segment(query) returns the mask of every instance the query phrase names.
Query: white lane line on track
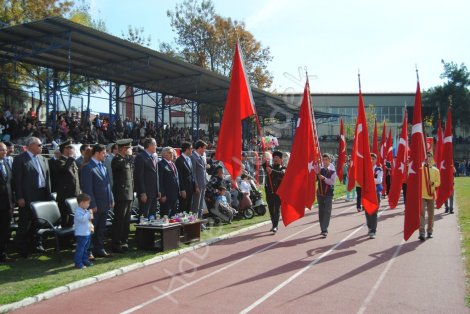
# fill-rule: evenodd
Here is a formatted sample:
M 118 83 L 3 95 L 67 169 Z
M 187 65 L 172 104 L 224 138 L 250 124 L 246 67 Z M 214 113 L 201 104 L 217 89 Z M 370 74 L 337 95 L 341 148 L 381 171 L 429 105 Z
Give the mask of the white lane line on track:
M 395 251 L 392 257 L 387 264 L 386 268 L 383 271 L 378 279 L 361 306 L 357 313 L 359 314 L 363 314 L 367 308 L 367 307 L 372 300 L 375 295 L 375 294 L 391 267 L 396 258 L 400 252 L 402 247 L 405 242 L 406 241 L 402 239 L 402 240 Z
M 187 283 L 181 286 L 158 296 L 140 304 L 124 311 L 120 314 L 125 314 L 132 313 L 140 309 L 163 298 L 168 297 L 174 293 L 184 289 L 197 283 L 213 276 L 242 262 L 277 245 L 278 244 L 287 240 L 319 224 L 319 222 L 317 222 L 305 228 L 278 241 L 271 244 L 241 259 L 235 261 L 215 271 L 205 275 L 193 281 Z M 350 206 L 340 212 L 334 216 L 337 216 L 354 208 L 355 210 L 355 206 Z
M 240 314 L 248 313 L 255 308 L 265 301 L 284 287 L 297 278 L 306 271 L 313 266 L 319 262 L 325 257 L 331 253 L 339 246 L 346 241 L 364 227 L 367 224 L 363 224 L 357 228 L 344 238 L 331 247 L 330 249 L 322 254 L 307 265 L 305 266 L 286 280 L 277 286 L 262 297 L 257 300 L 248 307 L 242 310 Z M 384 213 L 385 209 L 378 213 L 378 218 Z

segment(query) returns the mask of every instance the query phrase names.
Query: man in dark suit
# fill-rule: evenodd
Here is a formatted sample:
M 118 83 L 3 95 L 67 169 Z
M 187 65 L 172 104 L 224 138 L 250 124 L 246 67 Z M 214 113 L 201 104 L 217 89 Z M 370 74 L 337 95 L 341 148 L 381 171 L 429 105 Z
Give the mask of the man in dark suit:
M 76 197 L 80 194 L 80 183 L 79 179 L 78 168 L 73 157 L 73 147 L 70 140 L 68 140 L 60 144 L 61 157 L 57 160 L 56 165 L 55 180 L 57 185 L 56 188 L 57 196 L 56 200 L 58 204 L 61 214 L 61 223 L 62 227 L 68 227 L 73 225 L 73 220 L 70 216 L 65 203 L 65 199 L 69 198 Z M 53 175 L 51 171 L 51 180 Z
M 181 196 L 179 200 L 179 212 L 190 212 L 191 210 L 192 198 L 195 186 L 194 177 L 192 171 L 192 163 L 190 158 L 192 151 L 192 144 L 188 142 L 183 142 L 181 148 L 181 155 L 176 159 L 175 164 L 177 168 L 178 172 L 180 186 L 180 190 L 185 197 Z
M 111 167 L 113 174 L 113 181 L 112 189 L 115 201 L 114 214 L 114 218 L 112 228 L 112 251 L 116 253 L 123 253 L 128 250 L 128 240 L 131 212 L 131 207 L 134 195 L 133 166 L 131 161 L 132 155 L 132 151 L 131 147 L 132 139 L 123 139 L 117 141 L 118 150 L 111 163 Z
M 5 262 L 8 258 L 5 252 L 7 244 L 9 240 L 10 234 L 10 226 L 14 204 L 14 201 L 12 187 L 12 174 L 11 169 L 9 165 L 5 159 L 7 151 L 7 148 L 5 144 L 0 142 L 0 213 L 0 262 Z
M 19 218 L 17 236 L 18 248 L 22 257 L 27 257 L 30 251 L 31 241 L 33 237 L 32 218 L 32 212 L 30 206 L 30 202 L 43 201 L 51 201 L 50 176 L 48 164 L 45 158 L 40 155 L 42 148 L 42 144 L 40 139 L 35 137 L 30 137 L 27 141 L 27 151 L 15 157 L 13 164 L 13 177 L 15 194 L 19 208 Z M 36 248 L 37 251 L 44 251 L 39 238 Z
M 160 197 L 159 186 L 159 177 L 157 164 L 158 162 L 158 157 L 156 153 L 157 144 L 154 138 L 146 138 L 143 143 L 144 147 L 144 151 L 137 155 L 134 162 L 134 181 L 135 189 L 139 202 L 139 214 L 147 218 L 151 215 L 156 215 L 157 201 Z
M 197 213 L 199 218 L 201 218 L 204 204 L 204 197 L 207 184 L 206 169 L 207 165 L 205 159 L 205 153 L 207 145 L 204 141 L 200 140 L 194 144 L 194 149 L 191 155 L 192 167 L 196 185 L 195 188 L 195 192 L 193 196 L 192 205 L 192 209 L 193 213 Z
M 80 181 L 82 192 L 88 194 L 91 198 L 90 207 L 94 214 L 93 225 L 94 223 L 94 232 L 92 240 L 93 248 L 93 253 L 95 257 L 107 257 L 112 256 L 106 252 L 104 248 L 104 241 L 106 226 L 106 222 L 109 210 L 114 207 L 114 200 L 109 180 L 109 176 L 103 163 L 106 156 L 106 147 L 100 144 L 95 144 L 92 149 L 92 159 L 82 168 Z
M 48 160 L 48 164 L 50 172 L 51 186 L 51 192 L 57 192 L 57 188 L 58 182 L 57 183 L 58 176 L 57 172 L 58 160 L 60 159 L 61 155 L 60 150 L 56 149 L 53 156 Z
M 158 162 L 159 180 L 159 184 L 161 193 L 160 204 L 160 215 L 162 216 L 166 215 L 170 217 L 176 213 L 178 197 L 180 196 L 179 185 L 178 173 L 175 165 L 173 162 L 173 157 L 175 153 L 173 148 L 169 147 L 164 147 L 162 150 L 162 160 Z M 181 196 L 185 195 L 184 191 Z
M 88 144 L 82 144 L 80 147 L 80 152 L 81 156 L 76 159 L 75 161 L 79 171 L 79 176 L 81 170 L 84 158 L 85 151 L 91 146 Z

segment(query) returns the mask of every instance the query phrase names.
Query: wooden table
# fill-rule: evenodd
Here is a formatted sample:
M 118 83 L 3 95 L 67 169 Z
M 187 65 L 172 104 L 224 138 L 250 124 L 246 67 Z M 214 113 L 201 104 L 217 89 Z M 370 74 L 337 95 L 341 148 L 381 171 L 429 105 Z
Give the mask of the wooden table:
M 173 249 L 178 248 L 179 244 L 181 227 L 181 223 L 170 223 L 172 224 L 160 225 L 144 225 L 136 224 L 136 239 L 137 245 L 140 249 L 149 250 L 158 250 L 165 251 Z M 156 241 L 156 234 L 158 233 L 160 237 L 160 241 Z
M 181 224 L 182 231 L 181 242 L 187 244 L 192 242 L 196 242 L 200 241 L 201 225 L 201 224 L 206 223 L 209 221 L 206 219 L 201 219 L 191 222 L 185 223 L 181 223 Z

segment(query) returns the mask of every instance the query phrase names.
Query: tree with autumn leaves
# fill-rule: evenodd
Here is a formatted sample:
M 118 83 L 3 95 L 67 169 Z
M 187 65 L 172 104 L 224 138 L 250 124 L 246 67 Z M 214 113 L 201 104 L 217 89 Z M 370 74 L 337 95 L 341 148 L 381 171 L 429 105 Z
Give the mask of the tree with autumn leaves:
M 215 8 L 211 0 L 186 0 L 176 5 L 174 11 L 168 10 L 167 15 L 170 19 L 170 24 L 176 35 L 174 44 L 162 43 L 159 49 L 165 53 L 179 57 L 188 62 L 219 73 L 225 76 L 229 76 L 235 47 L 238 39 L 242 51 L 247 74 L 251 84 L 259 88 L 266 89 L 272 85 L 272 75 L 268 70 L 268 65 L 272 58 L 269 47 L 263 47 L 246 28 L 245 23 L 229 18 L 223 17 L 216 13 Z

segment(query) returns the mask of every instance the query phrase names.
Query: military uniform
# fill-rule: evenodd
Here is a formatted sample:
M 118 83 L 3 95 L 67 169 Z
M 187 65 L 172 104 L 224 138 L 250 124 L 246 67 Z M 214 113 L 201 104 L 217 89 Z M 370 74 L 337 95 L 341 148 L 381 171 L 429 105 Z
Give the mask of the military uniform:
M 269 166 L 272 170 L 271 175 L 267 174 L 267 177 L 265 181 L 265 186 L 266 198 L 271 219 L 272 223 L 272 231 L 276 231 L 278 226 L 280 215 L 280 210 L 281 200 L 277 194 L 277 190 L 279 187 L 285 172 L 286 167 L 282 165 L 273 165 Z M 263 164 L 263 167 L 266 173 L 267 164 Z
M 124 156 L 119 153 L 114 156 L 111 163 L 111 167 L 113 175 L 113 185 L 112 190 L 115 202 L 114 213 L 114 218 L 112 228 L 112 250 L 117 253 L 121 253 L 127 249 L 131 211 L 131 207 L 134 195 L 133 164 L 131 160 L 132 156 Z M 128 147 L 130 148 L 132 140 L 130 139 L 117 140 L 118 147 Z
M 80 186 L 79 173 L 77 165 L 74 158 L 72 157 L 61 156 L 56 162 L 56 170 L 53 175 L 55 176 L 57 197 L 56 200 L 58 204 L 61 214 L 61 223 L 62 227 L 67 227 L 73 225 L 73 220 L 70 215 L 66 207 L 65 199 L 70 198 L 77 197 L 80 193 Z

